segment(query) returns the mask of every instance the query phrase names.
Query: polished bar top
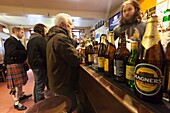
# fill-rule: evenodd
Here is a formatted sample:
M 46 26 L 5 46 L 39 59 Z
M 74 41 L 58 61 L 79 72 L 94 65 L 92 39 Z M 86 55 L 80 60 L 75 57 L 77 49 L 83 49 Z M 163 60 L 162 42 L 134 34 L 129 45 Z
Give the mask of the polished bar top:
M 136 113 L 170 113 L 170 103 L 166 101 L 162 101 L 161 103 L 152 103 L 146 102 L 140 99 L 133 93 L 133 89 L 129 88 L 125 83 L 119 83 L 113 80 L 113 78 L 108 77 L 104 76 L 104 73 L 99 72 L 90 66 L 87 66 L 83 64 L 80 65 L 81 69 L 82 69 L 87 72 L 87 74 L 91 77 L 104 88 L 106 89 L 108 93 L 109 93 L 115 98 L 124 106 L 131 112 Z

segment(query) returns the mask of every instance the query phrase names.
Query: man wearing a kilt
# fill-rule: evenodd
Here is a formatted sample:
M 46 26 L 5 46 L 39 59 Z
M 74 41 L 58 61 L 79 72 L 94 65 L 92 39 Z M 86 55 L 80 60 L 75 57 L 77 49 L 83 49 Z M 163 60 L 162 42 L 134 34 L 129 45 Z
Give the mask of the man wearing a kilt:
M 32 96 L 32 94 L 26 95 L 24 94 L 22 90 L 22 86 L 26 84 L 28 79 L 28 77 L 26 71 L 24 70 L 23 63 L 26 61 L 27 57 L 27 52 L 25 48 L 21 42 L 20 40 L 24 35 L 24 29 L 20 27 L 13 27 L 12 30 L 12 36 L 11 36 L 6 40 L 4 44 L 5 50 L 5 56 L 4 61 L 7 67 L 7 78 L 6 76 L 7 82 L 7 88 L 12 90 L 11 91 L 10 94 L 11 94 L 14 100 L 14 108 L 18 110 L 25 110 L 26 108 L 27 107 L 20 103 L 21 100 L 28 98 Z

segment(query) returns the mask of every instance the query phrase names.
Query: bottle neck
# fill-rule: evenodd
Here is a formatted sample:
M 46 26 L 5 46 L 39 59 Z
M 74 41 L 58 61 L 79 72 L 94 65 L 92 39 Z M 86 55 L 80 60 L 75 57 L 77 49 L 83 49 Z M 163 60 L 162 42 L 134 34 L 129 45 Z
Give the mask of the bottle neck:
M 91 40 L 87 40 L 85 44 L 85 47 L 92 46 L 93 46 L 92 41 Z
M 114 35 L 110 33 L 108 37 L 108 42 L 113 45 L 115 45 L 114 39 Z
M 138 54 L 138 50 L 136 49 L 132 49 L 131 51 L 131 55 L 135 56 L 136 55 Z
M 118 47 L 126 47 L 126 38 L 125 37 L 121 37 L 120 39 L 119 37 Z
M 101 43 L 107 45 L 105 38 L 101 38 Z
M 158 20 L 153 18 L 154 19 L 150 18 L 152 19 L 148 20 L 146 27 L 145 33 L 143 37 L 142 42 L 141 42 L 145 49 L 149 49 L 150 48 L 156 44 L 158 44 L 158 43 L 160 40 L 160 36 L 157 28 L 158 26 Z

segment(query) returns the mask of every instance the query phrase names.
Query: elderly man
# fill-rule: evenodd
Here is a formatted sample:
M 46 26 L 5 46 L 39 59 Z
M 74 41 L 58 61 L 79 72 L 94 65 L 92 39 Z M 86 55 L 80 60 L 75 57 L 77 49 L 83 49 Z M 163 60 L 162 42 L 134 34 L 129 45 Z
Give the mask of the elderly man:
M 51 90 L 55 93 L 61 95 L 59 94 L 66 96 L 71 99 L 72 103 L 71 112 L 73 111 L 75 112 L 77 107 L 76 94 L 76 92 L 78 84 L 78 69 L 80 61 L 80 57 L 79 54 L 73 45 L 72 38 L 71 40 L 72 30 L 74 28 L 72 24 L 72 19 L 70 15 L 63 13 L 58 13 L 60 14 L 56 15 L 55 22 L 55 26 L 52 27 L 47 34 L 47 47 L 46 51 L 47 59 L 47 73 L 49 80 L 49 85 Z

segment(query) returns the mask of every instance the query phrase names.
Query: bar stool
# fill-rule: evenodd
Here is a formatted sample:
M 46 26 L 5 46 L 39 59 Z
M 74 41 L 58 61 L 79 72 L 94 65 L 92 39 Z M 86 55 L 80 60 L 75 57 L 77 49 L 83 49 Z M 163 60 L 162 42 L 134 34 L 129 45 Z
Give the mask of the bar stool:
M 60 96 L 56 96 L 48 98 L 47 98 L 37 103 L 36 103 L 25 112 L 26 113 L 68 113 L 71 108 L 72 102 L 71 104 L 71 100 L 64 96 L 58 95 Z
M 6 79 L 3 71 L 3 70 L 4 69 L 0 69 L 0 75 L 1 73 L 0 78 L 1 80 L 2 78 L 5 83 Z

